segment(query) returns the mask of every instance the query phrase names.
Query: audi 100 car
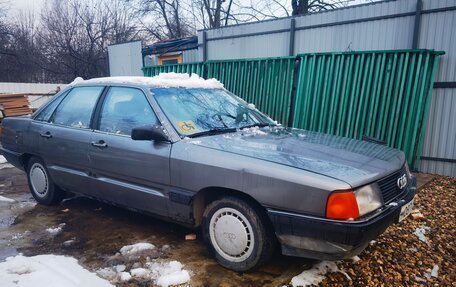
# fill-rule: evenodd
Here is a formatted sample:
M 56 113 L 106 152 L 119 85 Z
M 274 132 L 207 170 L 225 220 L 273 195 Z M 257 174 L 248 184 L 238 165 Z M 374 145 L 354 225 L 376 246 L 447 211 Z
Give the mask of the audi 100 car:
M 149 78 L 141 77 L 119 77 L 94 79 L 72 83 L 31 116 L 4 118 L 1 152 L 10 163 L 26 172 L 31 193 L 40 204 L 50 205 L 59 203 L 67 192 L 79 194 L 170 220 L 194 228 L 201 227 L 204 239 L 216 260 L 224 267 L 239 271 L 249 270 L 263 264 L 278 246 L 283 254 L 329 260 L 348 258 L 358 254 L 390 225 L 403 220 L 411 211 L 416 190 L 415 178 L 410 173 L 403 152 L 383 145 L 314 132 L 283 127 L 261 112 L 229 92 L 216 79 L 205 80 L 195 75 L 170 73 Z

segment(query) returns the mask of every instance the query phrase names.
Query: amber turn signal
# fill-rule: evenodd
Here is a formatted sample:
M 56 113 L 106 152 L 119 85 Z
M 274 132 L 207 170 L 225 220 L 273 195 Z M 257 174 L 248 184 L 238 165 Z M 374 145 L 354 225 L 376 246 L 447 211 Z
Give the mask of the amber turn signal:
M 326 217 L 332 219 L 355 219 L 360 216 L 359 211 L 358 204 L 355 195 L 353 191 L 349 191 L 339 192 L 338 191 L 331 194 L 328 199 L 327 204 L 326 213 Z

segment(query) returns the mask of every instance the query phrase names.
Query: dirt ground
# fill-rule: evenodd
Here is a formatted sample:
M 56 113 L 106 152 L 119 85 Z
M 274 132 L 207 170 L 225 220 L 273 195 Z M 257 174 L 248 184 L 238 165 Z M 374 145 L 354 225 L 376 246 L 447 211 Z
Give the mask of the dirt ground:
M 290 286 L 291 278 L 312 267 L 316 262 L 300 258 L 286 257 L 276 253 L 269 264 L 252 273 L 237 273 L 224 269 L 209 257 L 199 233 L 195 241 L 186 241 L 184 236 L 194 231 L 150 217 L 81 197 L 67 199 L 59 205 L 51 207 L 36 205 L 29 192 L 24 173 L 14 168 L 5 168 L 0 170 L 0 195 L 15 200 L 15 202 L 0 202 L 0 262 L 11 256 L 21 253 L 27 256 L 42 254 L 53 254 L 73 256 L 85 267 L 93 271 L 118 264 L 119 259 L 116 255 L 122 246 L 138 242 L 150 242 L 159 248 L 146 256 L 159 259 L 180 261 L 192 274 L 190 286 Z M 456 286 L 456 231 L 455 227 L 456 206 L 456 178 L 436 177 L 419 189 L 415 204 L 424 216 L 422 220 L 407 219 L 402 223 L 391 227 L 359 256 L 359 260 L 340 261 L 336 264 L 345 274 L 338 272 L 327 274 L 321 285 L 326 286 Z M 150 281 L 133 280 L 126 283 L 118 283 L 119 286 L 153 286 Z M 61 225 L 63 231 L 53 236 L 45 229 Z M 420 227 L 425 231 L 423 242 L 413 233 Z M 420 185 L 433 177 L 424 175 L 420 177 Z M 138 263 L 121 261 L 125 265 Z M 438 266 L 437 274 L 431 270 Z

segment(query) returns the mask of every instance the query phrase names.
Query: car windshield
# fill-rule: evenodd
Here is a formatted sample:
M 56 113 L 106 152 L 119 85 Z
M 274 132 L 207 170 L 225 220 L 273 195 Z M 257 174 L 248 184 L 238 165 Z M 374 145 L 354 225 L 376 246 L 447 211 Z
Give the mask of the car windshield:
M 180 135 L 192 137 L 202 135 L 206 135 L 214 133 L 231 132 L 246 127 L 276 125 L 272 120 L 239 98 L 222 89 L 200 89 L 168 88 L 153 88 L 152 92 L 157 101 L 168 118 Z

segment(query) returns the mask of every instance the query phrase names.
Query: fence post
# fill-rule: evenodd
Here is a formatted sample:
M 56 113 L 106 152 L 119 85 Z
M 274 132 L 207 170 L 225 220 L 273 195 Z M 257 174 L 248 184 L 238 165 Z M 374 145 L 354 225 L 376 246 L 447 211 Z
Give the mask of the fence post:
M 202 42 L 203 52 L 203 62 L 206 62 L 207 60 L 207 35 L 206 31 L 203 31 L 202 34 L 202 40 L 203 44 Z
M 293 81 L 291 94 L 289 112 L 289 116 L 287 126 L 289 127 L 293 127 L 293 123 L 295 114 L 295 110 L 296 108 L 295 104 L 297 89 L 297 83 L 299 78 L 299 74 L 301 61 L 301 57 L 296 57 L 294 65 Z
M 289 56 L 293 56 L 294 55 L 294 51 L 295 33 L 295 20 L 293 17 L 290 21 L 290 25 L 289 46 Z
M 420 27 L 422 11 L 422 0 L 417 0 L 416 5 L 416 12 L 414 22 L 413 34 L 412 43 L 412 49 L 416 49 L 418 48 L 418 44 L 420 31 Z

